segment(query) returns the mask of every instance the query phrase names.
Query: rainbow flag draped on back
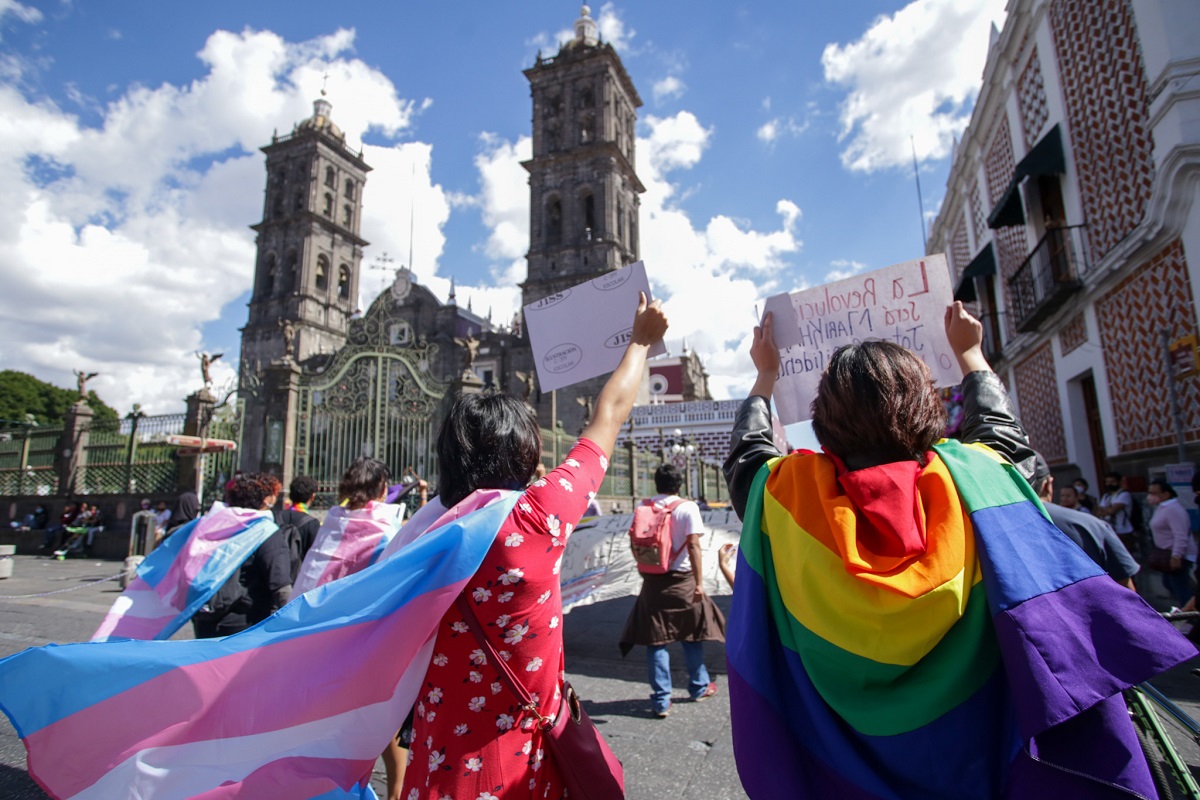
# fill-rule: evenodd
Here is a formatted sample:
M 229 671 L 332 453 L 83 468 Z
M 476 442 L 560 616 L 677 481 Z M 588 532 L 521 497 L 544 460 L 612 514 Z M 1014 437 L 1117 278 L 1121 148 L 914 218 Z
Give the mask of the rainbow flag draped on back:
M 1013 467 L 985 446 L 945 441 L 927 466 L 892 464 L 840 474 L 832 457 L 808 453 L 774 460 L 761 470 L 747 504 L 727 646 L 735 754 L 741 779 L 749 796 L 893 800 L 1156 796 L 1119 692 L 1196 654 L 1195 648 L 1132 592 L 1118 585 L 1049 521 L 1028 484 Z
M 111 641 L 35 647 L 0 661 L 0 706 L 27 745 L 29 774 L 56 800 L 110 800 L 114 798 L 310 798 L 364 789 L 376 760 L 413 705 L 428 667 L 435 629 L 443 614 L 478 568 L 520 494 L 516 493 L 432 531 L 385 561 L 301 595 L 262 623 L 230 637 L 191 641 Z
M 138 566 L 136 576 L 117 599 L 92 638 L 96 641 L 124 638 L 148 640 L 167 639 L 190 619 L 277 528 L 271 513 L 227 506 L 217 501 L 209 513 L 185 525 L 169 537 Z

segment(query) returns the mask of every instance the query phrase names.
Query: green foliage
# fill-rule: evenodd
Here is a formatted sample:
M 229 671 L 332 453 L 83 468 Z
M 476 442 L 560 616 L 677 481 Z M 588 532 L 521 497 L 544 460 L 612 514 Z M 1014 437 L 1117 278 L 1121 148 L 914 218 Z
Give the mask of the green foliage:
M 29 413 L 41 425 L 60 424 L 64 421 L 67 409 L 79 399 L 77 391 L 60 388 L 22 372 L 4 369 L 0 374 L 0 419 L 19 422 L 24 421 Z M 116 420 L 120 417 L 115 410 L 103 403 L 93 390 L 88 391 L 88 404 L 94 413 L 94 420 Z

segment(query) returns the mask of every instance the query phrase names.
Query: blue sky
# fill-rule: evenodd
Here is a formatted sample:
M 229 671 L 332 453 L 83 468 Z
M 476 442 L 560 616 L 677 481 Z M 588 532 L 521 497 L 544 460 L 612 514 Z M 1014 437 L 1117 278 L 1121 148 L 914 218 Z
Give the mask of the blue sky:
M 101 372 L 92 385 L 122 411 L 138 401 L 154 412 L 176 411 L 199 383 L 194 350 L 225 351 L 216 382 L 231 379 L 253 271 L 253 223 L 262 218 L 262 145 L 309 114 L 326 72 L 334 118 L 374 167 L 363 196 L 367 268 L 384 252 L 413 267 L 419 280 L 444 297 L 453 276 L 461 302 L 506 321 L 515 310 L 528 234 L 528 196 L 520 160 L 528 156 L 531 108 L 524 68 L 570 33 L 579 5 L 542 0 L 503 4 L 259 2 L 149 3 L 84 1 L 25 3 L 0 0 L 0 160 L 9 176 L 0 207 L 0 368 L 22 369 L 66 387 L 74 367 Z M 616 46 L 643 100 L 638 129 L 638 171 L 648 189 L 642 203 L 642 249 L 656 294 L 665 298 L 672 326 L 667 343 L 677 352 L 685 341 L 705 358 L 717 397 L 740 397 L 752 383 L 745 345 L 755 303 L 766 295 L 913 258 L 923 250 L 910 148 L 918 150 L 927 216 L 936 211 L 943 192 L 952 137 L 966 126 L 986 54 L 990 24 L 1003 22 L 1003 0 L 854 0 L 844 3 L 658 1 L 593 5 L 603 38 Z M 382 273 L 364 271 L 364 304 L 378 291 Z

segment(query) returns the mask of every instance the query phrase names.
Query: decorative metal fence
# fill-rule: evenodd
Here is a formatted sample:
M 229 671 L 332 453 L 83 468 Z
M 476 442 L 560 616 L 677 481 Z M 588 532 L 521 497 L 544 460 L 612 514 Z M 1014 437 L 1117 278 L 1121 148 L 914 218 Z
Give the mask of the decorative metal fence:
M 153 494 L 174 492 L 178 481 L 179 463 L 176 447 L 167 443 L 167 436 L 184 433 L 185 414 L 150 416 L 132 414 L 123 419 L 115 421 L 93 421 L 83 428 L 85 440 L 75 478 L 76 494 L 111 494 L 134 493 Z
M 29 495 L 54 496 L 59 490 L 59 476 L 55 463 L 56 451 L 63 432 L 63 427 L 44 427 L 33 424 L 23 425 L 18 424 L 0 429 L 0 495 L 11 496 Z

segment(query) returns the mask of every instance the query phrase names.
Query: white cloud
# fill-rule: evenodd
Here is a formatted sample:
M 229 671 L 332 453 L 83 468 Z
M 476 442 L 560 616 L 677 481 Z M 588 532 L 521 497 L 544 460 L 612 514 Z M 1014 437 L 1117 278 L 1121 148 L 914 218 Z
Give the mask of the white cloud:
M 775 117 L 758 128 L 756 135 L 759 140 L 767 144 L 774 144 L 781 136 L 788 136 L 795 137 L 800 135 L 809 128 L 807 122 L 799 123 L 792 117 Z
M 37 9 L 23 4 L 14 0 L 0 0 L 0 20 L 10 16 L 14 17 L 20 21 L 31 24 L 35 24 L 39 22 L 43 19 L 43 15 L 41 11 Z
M 106 402 L 122 411 L 139 401 L 151 414 L 179 409 L 184 396 L 200 386 L 194 351 L 205 347 L 200 328 L 249 287 L 254 259 L 253 233 L 245 225 L 261 216 L 262 157 L 257 151 L 280 121 L 305 119 L 327 70 L 334 118 L 354 147 L 368 130 L 389 138 L 408 128 L 419 104 L 399 98 L 389 79 L 347 54 L 354 42 L 352 30 L 292 45 L 271 32 L 212 33 L 199 55 L 206 74 L 184 86 L 128 87 L 103 109 L 99 126 L 91 127 L 43 98 L 23 96 L 11 83 L 1 84 L 0 165 L 10 177 L 0 188 L 0 278 L 7 289 L 0 297 L 0 341 L 5 341 L 5 367 L 27 371 L 61 386 L 72 385 L 71 370 L 84 368 L 101 373 L 92 385 Z M 417 164 L 417 198 L 422 214 L 414 254 L 432 261 L 442 250 L 441 230 L 449 203 L 429 181 L 429 146 L 414 143 L 393 148 L 368 146 L 375 171 L 364 209 L 363 236 L 407 253 L 407 225 L 394 225 L 399 183 L 407 193 L 414 182 L 411 165 Z M 232 376 L 237 354 L 230 353 L 213 367 L 218 384 Z
M 613 2 L 605 2 L 596 18 L 600 36 L 602 40 L 610 44 L 618 51 L 626 52 L 631 49 L 633 39 L 636 35 L 636 31 L 627 27 L 616 11 Z
M 686 86 L 682 80 L 675 76 L 670 75 L 652 84 L 652 93 L 656 103 L 660 103 L 667 99 L 671 99 L 681 97 L 686 90 Z
M 831 262 L 831 268 L 826 274 L 823 282 L 827 283 L 840 280 L 851 277 L 860 273 L 868 266 L 865 263 L 846 259 L 838 259 Z
M 910 136 L 920 159 L 941 159 L 949 154 L 953 138 L 966 127 L 986 59 L 991 24 L 1003 25 L 1005 0 L 916 0 L 890 16 L 880 16 L 859 39 L 848 44 L 828 43 L 822 55 L 825 79 L 850 90 L 840 107 L 842 163 L 852 170 L 869 172 L 903 165 L 911 161 Z

